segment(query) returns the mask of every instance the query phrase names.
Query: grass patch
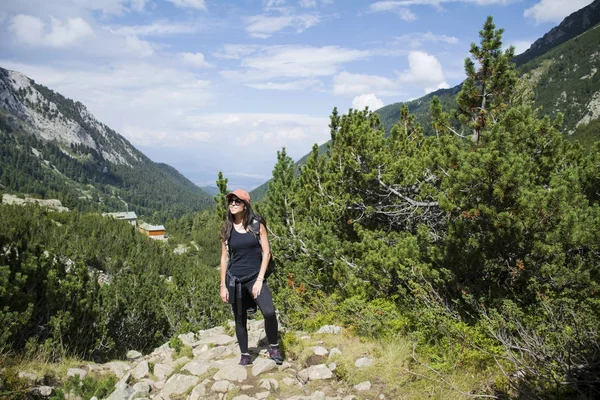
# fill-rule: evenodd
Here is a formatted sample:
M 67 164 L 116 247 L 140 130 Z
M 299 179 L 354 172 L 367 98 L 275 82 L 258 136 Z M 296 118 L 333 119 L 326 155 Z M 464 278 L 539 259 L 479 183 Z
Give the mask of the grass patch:
M 286 352 L 302 366 L 312 363 L 314 356 L 312 352 L 312 346 L 322 346 L 330 350 L 336 346 L 343 354 L 322 357 L 320 363 L 327 364 L 336 363 L 335 375 L 339 382 L 359 398 L 371 398 L 376 394 L 385 394 L 386 398 L 403 399 L 442 398 L 451 400 L 466 398 L 463 393 L 476 394 L 489 394 L 493 385 L 501 375 L 496 368 L 479 369 L 456 365 L 441 372 L 427 367 L 434 364 L 434 360 L 418 354 L 418 348 L 413 355 L 414 341 L 402 336 L 397 336 L 383 340 L 372 340 L 358 337 L 346 330 L 340 335 L 322 334 L 313 334 L 310 339 L 300 339 L 291 332 L 283 336 L 282 341 L 286 346 Z M 365 381 L 371 381 L 372 389 L 361 393 L 354 392 L 353 386 Z M 372 366 L 359 368 L 355 366 L 355 361 L 363 356 L 373 359 Z M 309 382 L 316 389 L 321 384 L 317 382 Z

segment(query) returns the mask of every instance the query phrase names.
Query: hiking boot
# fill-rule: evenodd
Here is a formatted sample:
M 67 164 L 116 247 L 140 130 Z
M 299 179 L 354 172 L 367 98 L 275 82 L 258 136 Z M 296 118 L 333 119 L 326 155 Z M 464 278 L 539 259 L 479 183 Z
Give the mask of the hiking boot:
M 239 364 L 239 365 L 246 366 L 252 364 L 252 361 L 250 355 L 246 354 L 242 354 L 241 357 Z
M 278 346 L 269 346 L 268 349 L 269 356 L 271 360 L 275 361 L 277 365 L 281 365 L 283 362 L 283 358 L 280 351 Z

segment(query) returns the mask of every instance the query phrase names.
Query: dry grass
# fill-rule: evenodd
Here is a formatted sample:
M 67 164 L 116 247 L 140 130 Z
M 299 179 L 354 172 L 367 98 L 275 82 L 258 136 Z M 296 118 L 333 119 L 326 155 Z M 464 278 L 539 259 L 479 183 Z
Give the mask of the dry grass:
M 383 393 L 388 399 L 445 399 L 449 400 L 482 397 L 489 394 L 489 389 L 494 381 L 499 375 L 499 371 L 485 372 L 455 367 L 451 372 L 440 373 L 428 367 L 426 362 L 413 354 L 413 342 L 403 337 L 398 337 L 384 341 L 367 340 L 343 333 L 338 335 L 323 334 L 311 335 L 309 339 L 300 339 L 292 344 L 291 353 L 296 354 L 298 363 L 303 366 L 314 364 L 316 360 L 312 352 L 313 346 L 322 346 L 330 350 L 336 346 L 343 354 L 322 358 L 321 362 L 328 364 L 334 361 L 337 365 L 335 373 L 339 377 L 341 386 L 350 389 L 355 385 L 365 381 L 372 382 L 371 390 L 357 393 L 357 399 L 373 399 Z M 372 366 L 360 368 L 355 367 L 355 361 L 363 356 L 374 360 Z M 310 390 L 316 390 L 319 383 L 315 381 Z M 327 387 L 327 382 L 320 384 Z

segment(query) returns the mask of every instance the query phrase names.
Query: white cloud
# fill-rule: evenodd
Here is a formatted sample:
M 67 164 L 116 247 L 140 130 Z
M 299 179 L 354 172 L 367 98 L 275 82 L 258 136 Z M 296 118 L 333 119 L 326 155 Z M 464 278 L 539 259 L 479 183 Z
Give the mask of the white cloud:
M 223 137 L 227 137 L 236 147 L 240 157 L 244 159 L 257 156 L 257 153 L 263 152 L 267 154 L 273 154 L 283 146 L 288 147 L 288 154 L 293 158 L 300 158 L 310 150 L 310 146 L 314 143 L 324 143 L 328 138 L 328 117 L 317 117 L 301 114 L 253 113 L 218 113 L 189 117 L 186 122 L 194 126 L 200 126 L 209 131 L 218 129 Z
M 214 57 L 226 59 L 239 59 L 253 54 L 260 50 L 262 46 L 252 45 L 223 44 L 221 51 L 218 51 L 212 54 Z
M 369 6 L 369 10 L 372 12 L 392 12 L 397 14 L 402 19 L 408 22 L 411 22 L 417 19 L 417 15 L 408 8 L 412 6 L 432 6 L 441 11 L 443 10 L 442 4 L 458 2 L 465 3 L 474 4 L 482 6 L 498 4 L 507 4 L 521 0 L 406 0 L 390 1 L 386 0 L 384 1 L 376 1 Z
M 299 80 L 283 82 L 276 82 L 254 83 L 247 83 L 246 86 L 261 90 L 268 90 L 291 91 L 300 91 L 308 89 L 317 89 L 322 87 L 322 83 L 318 80 L 314 79 L 306 79 L 304 80 Z
M 199 131 L 185 131 L 179 130 L 175 135 L 167 129 L 158 130 L 150 129 L 138 126 L 125 125 L 121 133 L 124 136 L 131 142 L 138 146 L 161 147 L 168 147 L 173 148 L 202 145 L 215 140 L 218 135 L 214 133 Z
M 197 132 L 211 132 L 215 130 L 182 123 L 185 116 L 203 109 L 214 100 L 210 82 L 197 79 L 192 73 L 150 63 L 132 63 L 101 67 L 90 66 L 86 68 L 60 69 L 49 67 L 13 63 L 7 60 L 0 60 L 2 66 L 22 72 L 67 97 L 80 101 L 87 106 L 98 119 L 117 131 L 122 133 L 136 145 L 146 146 L 161 141 L 161 132 L 167 132 L 163 144 L 171 146 L 180 139 L 197 141 L 203 137 Z M 143 139 L 146 133 L 150 139 Z
M 290 16 L 270 17 L 262 15 L 258 15 L 247 18 L 248 25 L 246 29 L 250 36 L 260 38 L 268 38 L 274 33 L 291 25 L 294 19 Z
M 198 24 L 184 23 L 172 23 L 166 20 L 160 20 L 147 25 L 122 26 L 108 29 L 113 33 L 121 35 L 154 36 L 172 35 L 194 33 L 202 29 Z
M 520 41 L 516 41 L 510 44 L 511 45 L 515 47 L 515 55 L 520 54 L 529 49 L 529 48 L 533 42 L 532 40 L 522 40 Z
M 317 6 L 317 1 L 315 0 L 300 0 L 299 5 L 303 8 L 313 8 Z
M 395 38 L 396 42 L 404 46 L 409 46 L 412 48 L 418 48 L 422 46 L 423 42 L 453 44 L 454 45 L 459 43 L 459 39 L 453 36 L 441 35 L 434 34 L 429 31 L 427 32 L 419 32 L 411 33 L 399 36 Z
M 143 57 L 148 57 L 154 54 L 154 50 L 151 44 L 148 42 L 140 39 L 135 36 L 126 36 L 126 42 L 127 48 L 138 54 Z
M 362 94 L 354 98 L 352 102 L 352 108 L 359 110 L 364 110 L 368 106 L 370 110 L 374 111 L 384 106 L 383 101 L 377 98 L 372 92 L 368 94 Z
M 354 74 L 344 71 L 333 77 L 333 93 L 337 95 L 353 95 L 367 93 L 371 92 L 376 93 L 381 96 L 391 96 L 398 95 L 398 83 L 391 79 L 384 77 L 372 75 L 358 74 Z
M 204 55 L 201 53 L 189 53 L 185 52 L 187 53 L 180 53 L 185 63 L 189 65 L 195 66 L 201 68 L 211 68 L 212 64 L 208 63 L 205 59 Z
M 93 13 L 100 12 L 103 18 L 126 15 L 132 13 L 144 12 L 148 0 L 28 0 L 26 1 L 7 1 L 1 2 L 1 7 L 11 15 L 24 14 L 34 15 L 45 18 L 50 15 L 63 19 L 77 17 L 82 17 L 89 20 L 95 17 Z
M 442 88 L 446 88 L 449 87 L 445 79 L 441 64 L 436 57 L 425 52 L 421 51 L 411 51 L 408 57 L 409 65 L 409 69 L 400 74 L 399 79 L 402 82 L 417 85 L 423 88 L 426 93 Z
M 45 23 L 40 19 L 34 16 L 19 14 L 13 18 L 9 28 L 15 35 L 17 40 L 21 42 L 32 46 L 49 47 L 67 47 L 94 33 L 94 31 L 86 21 L 81 18 L 68 18 L 65 22 L 61 21 L 54 17 L 50 17 L 50 25 L 47 27 Z
M 485 5 L 504 4 L 509 4 L 520 0 L 399 0 L 395 1 L 378 1 L 370 5 L 370 10 L 375 12 L 384 11 L 392 11 L 399 8 L 417 5 L 422 5 L 439 6 L 443 3 L 451 3 L 458 2 L 475 4 L 485 6 Z
M 538 3 L 524 11 L 524 17 L 533 18 L 537 23 L 552 22 L 561 22 L 565 17 L 578 10 L 590 4 L 594 0 L 540 0 Z
M 277 32 L 289 27 L 293 27 L 299 33 L 319 23 L 321 18 L 318 15 L 306 14 L 296 15 L 273 16 L 259 15 L 248 17 L 246 30 L 250 36 L 258 38 L 267 38 Z
M 266 81 L 276 78 L 301 78 L 334 75 L 342 64 L 368 57 L 370 53 L 367 51 L 343 48 L 335 46 L 315 47 L 290 45 L 292 46 L 266 46 L 255 48 L 255 52 L 242 60 L 241 64 L 242 70 L 231 70 L 221 71 L 221 75 L 227 78 L 248 82 Z
M 173 4 L 177 7 L 182 8 L 191 8 L 195 9 L 206 10 L 206 7 L 205 0 L 166 0 Z

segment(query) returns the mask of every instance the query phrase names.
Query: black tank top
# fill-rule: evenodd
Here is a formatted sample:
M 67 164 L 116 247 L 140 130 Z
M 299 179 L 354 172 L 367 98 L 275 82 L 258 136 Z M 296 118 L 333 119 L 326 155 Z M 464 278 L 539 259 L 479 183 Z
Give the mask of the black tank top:
M 242 277 L 259 272 L 262 259 L 262 250 L 257 237 L 250 232 L 244 233 L 240 233 L 233 229 L 232 228 L 229 244 L 231 251 L 231 260 L 230 271 L 233 276 L 238 277 Z

